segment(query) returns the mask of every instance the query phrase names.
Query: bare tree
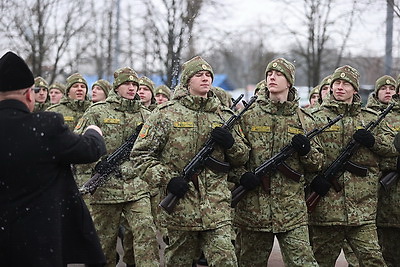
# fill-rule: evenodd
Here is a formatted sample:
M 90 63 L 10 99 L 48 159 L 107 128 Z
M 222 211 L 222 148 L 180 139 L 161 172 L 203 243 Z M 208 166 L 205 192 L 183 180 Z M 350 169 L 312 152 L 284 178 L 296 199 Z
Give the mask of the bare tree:
M 4 30 L 2 38 L 3 41 L 8 41 L 10 48 L 25 54 L 34 74 L 50 77 L 48 80 L 52 82 L 58 74 L 66 72 L 66 66 L 73 66 L 77 56 L 85 51 L 85 47 L 74 41 L 73 38 L 78 38 L 83 31 L 90 18 L 86 16 L 84 1 L 75 0 L 10 0 L 3 3 L 2 7 L 3 9 L 0 19 L 0 25 Z M 68 50 L 72 45 L 74 53 Z M 77 6 L 81 8 L 72 8 Z

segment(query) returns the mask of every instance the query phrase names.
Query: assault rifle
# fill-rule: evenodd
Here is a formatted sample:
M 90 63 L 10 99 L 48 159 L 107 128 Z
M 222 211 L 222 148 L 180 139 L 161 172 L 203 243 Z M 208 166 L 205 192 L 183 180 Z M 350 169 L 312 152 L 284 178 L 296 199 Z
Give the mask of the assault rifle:
M 299 183 L 300 177 L 303 175 L 290 168 L 284 161 L 289 158 L 295 151 L 291 143 L 284 147 L 275 155 L 264 162 L 253 171 L 255 175 L 260 178 L 262 186 L 265 192 L 270 192 L 270 176 L 277 171 L 281 172 L 285 176 Z M 339 115 L 331 121 L 328 117 L 328 123 L 320 129 L 316 128 L 306 134 L 306 137 L 310 140 L 314 137 L 333 125 L 341 119 L 344 115 Z M 240 185 L 232 191 L 232 196 L 231 207 L 236 207 L 237 203 L 243 198 L 248 191 L 241 185 Z
M 231 98 L 232 100 L 232 106 L 231 104 L 230 109 L 234 109 L 236 106 L 244 96 L 244 94 L 241 94 L 237 99 Z
M 399 177 L 399 173 L 397 171 L 393 171 L 391 172 L 390 172 L 382 178 L 381 178 L 379 182 L 380 182 L 381 186 L 384 188 L 385 192 L 388 192 L 393 185 L 395 184 Z
M 400 168 L 400 157 L 397 157 L 397 161 L 396 168 L 397 166 L 397 171 L 392 171 L 390 172 L 380 179 L 380 183 L 383 188 L 386 191 L 384 192 L 388 192 L 393 185 L 395 184 L 399 177 L 399 171 L 398 171 Z
M 206 167 L 214 171 L 221 172 L 228 172 L 230 168 L 229 163 L 219 161 L 211 156 L 215 146 L 215 142 L 213 138 L 209 137 L 205 143 L 202 148 L 191 160 L 184 168 L 180 176 L 181 176 L 188 184 L 191 180 L 198 191 L 198 182 L 197 177 L 200 172 Z M 232 129 L 234 125 L 249 108 L 256 100 L 258 96 L 253 96 L 244 108 L 237 114 L 232 115 L 221 127 L 228 130 Z M 171 213 L 176 205 L 179 198 L 175 195 L 169 192 L 167 196 L 160 202 L 159 206 L 163 208 L 166 212 Z
M 124 162 L 128 158 L 133 147 L 134 143 L 138 136 L 142 128 L 143 124 L 139 124 L 136 128 L 135 132 L 118 148 L 112 153 L 104 159 L 97 163 L 94 169 L 95 173 L 79 190 L 82 195 L 89 193 L 93 195 L 98 187 L 106 183 L 109 178 L 110 174 L 117 171 L 120 164 Z
M 321 174 L 317 175 L 314 179 L 324 179 L 330 183 L 334 188 L 336 192 L 340 192 L 342 188 L 338 182 L 338 179 L 346 170 L 359 176 L 366 176 L 368 170 L 366 167 L 357 165 L 349 160 L 360 147 L 361 145 L 352 138 L 341 153 Z M 391 104 L 381 113 L 375 121 L 371 121 L 365 128 L 367 131 L 371 132 L 384 118 L 390 111 L 393 108 L 394 104 Z M 322 196 L 315 192 L 312 192 L 310 196 L 306 200 L 307 208 L 309 213 L 313 212 L 315 209 Z

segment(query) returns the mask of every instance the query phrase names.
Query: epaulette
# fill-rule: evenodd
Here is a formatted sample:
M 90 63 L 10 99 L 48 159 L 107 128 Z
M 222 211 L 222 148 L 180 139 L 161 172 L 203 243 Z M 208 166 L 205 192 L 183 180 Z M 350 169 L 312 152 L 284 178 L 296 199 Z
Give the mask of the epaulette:
M 93 106 L 102 105 L 108 103 L 105 101 L 97 101 L 99 102 L 92 103 L 91 106 Z
M 168 101 L 163 103 L 159 105 L 158 106 L 158 107 L 160 110 L 166 107 L 171 106 L 175 104 L 175 101 Z

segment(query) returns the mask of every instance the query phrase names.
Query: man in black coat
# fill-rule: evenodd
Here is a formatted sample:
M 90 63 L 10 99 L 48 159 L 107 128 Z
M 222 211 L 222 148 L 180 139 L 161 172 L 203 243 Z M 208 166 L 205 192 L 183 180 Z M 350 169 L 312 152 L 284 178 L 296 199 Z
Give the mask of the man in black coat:
M 24 61 L 12 52 L 7 52 L 0 60 L 0 266 L 66 266 L 70 263 L 86 264 L 90 266 L 104 266 L 105 260 L 92 220 L 85 204 L 81 197 L 71 172 L 70 164 L 89 163 L 98 160 L 106 151 L 101 131 L 97 126 L 89 126 L 83 135 L 77 135 L 71 132 L 64 123 L 62 115 L 51 112 L 31 113 L 34 107 L 35 97 L 32 88 L 34 81 L 32 73 Z

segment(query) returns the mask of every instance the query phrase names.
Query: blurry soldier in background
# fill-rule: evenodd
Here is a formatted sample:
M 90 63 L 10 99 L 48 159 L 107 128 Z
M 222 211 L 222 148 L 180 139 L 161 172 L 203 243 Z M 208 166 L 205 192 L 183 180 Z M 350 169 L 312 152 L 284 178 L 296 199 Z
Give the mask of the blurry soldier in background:
M 260 81 L 256 84 L 254 94 L 257 95 L 258 95 L 260 91 L 264 92 L 266 87 L 266 80 L 264 79 Z
M 322 79 L 322 80 L 318 86 L 319 86 L 319 96 L 318 103 L 321 104 L 322 102 L 326 97 L 329 98 L 331 90 L 330 86 L 331 80 L 331 75 L 329 75 Z
M 109 91 L 113 90 L 111 85 L 107 80 L 101 79 L 97 81 L 92 85 L 92 102 L 95 103 L 99 101 L 104 101 L 108 96 Z
M 139 96 L 142 104 L 151 111 L 154 110 L 157 105 L 154 96 L 154 91 L 155 85 L 153 81 L 147 77 L 146 76 L 142 76 L 139 80 L 139 88 L 137 93 Z
M 398 178 L 389 188 L 380 187 L 378 193 L 377 223 L 379 242 L 382 248 L 382 254 L 385 261 L 388 266 L 400 266 L 400 255 L 399 251 L 400 243 L 400 183 Z M 385 75 L 377 79 L 374 93 L 370 95 L 366 106 L 379 112 L 385 109 L 391 101 L 395 104 L 394 109 L 384 118 L 395 133 L 400 133 L 400 98 L 396 91 L 396 83 L 395 78 Z M 400 164 L 397 157 L 388 158 L 388 157 L 381 158 L 380 167 L 383 172 L 382 178 L 391 171 L 400 171 Z
M 74 129 L 78 121 L 85 111 L 90 105 L 91 103 L 88 99 L 87 94 L 88 88 L 87 83 L 83 76 L 78 73 L 75 73 L 67 78 L 66 85 L 66 97 L 61 99 L 60 103 L 51 106 L 46 110 L 56 112 L 62 114 L 66 123 L 72 131 Z
M 318 99 L 319 101 L 319 86 L 316 86 L 310 91 L 309 96 L 309 104 L 308 108 L 316 108 L 319 104 Z
M 47 81 L 43 78 L 39 76 L 35 78 L 35 85 L 34 89 L 35 95 L 35 105 L 34 112 L 40 111 L 44 111 L 46 109 L 50 106 L 49 97 L 49 92 L 48 85 Z
M 213 157 L 221 161 L 227 161 L 233 166 L 242 165 L 248 158 L 248 148 L 244 143 L 237 127 L 231 132 L 219 126 L 233 114 L 229 108 L 224 107 L 212 91 L 213 71 L 210 65 L 198 55 L 183 64 L 180 85 L 176 87 L 172 101 L 165 103 L 159 107 L 160 112 L 152 113 L 144 125 L 131 154 L 131 160 L 151 187 L 157 190 L 163 189 L 164 194 L 169 192 L 177 196 L 179 200 L 173 212 L 169 214 L 163 211 L 161 215 L 163 226 L 168 229 L 169 243 L 166 248 L 165 253 L 167 266 L 190 266 L 193 260 L 199 257 L 202 250 L 211 266 L 237 266 L 237 262 L 234 248 L 231 242 L 231 213 L 230 202 L 231 196 L 227 181 L 227 174 L 204 168 L 197 177 L 198 189 L 192 183 L 188 183 L 180 177 L 180 173 L 210 136 L 216 141 Z
M 55 82 L 49 86 L 49 91 L 50 101 L 51 105 L 58 104 L 62 98 L 65 94 L 66 89 L 64 84 L 57 82 Z
M 130 161 L 122 163 L 117 173 L 112 173 L 106 183 L 98 188 L 90 198 L 92 216 L 107 260 L 107 266 L 115 266 L 117 237 L 121 221 L 122 214 L 125 216 L 133 233 L 133 244 L 135 256 L 135 262 L 137 266 L 159 266 L 155 228 L 151 211 L 148 187 L 146 183 L 136 176 Z M 139 102 L 136 94 L 138 89 L 138 78 L 136 72 L 128 67 L 118 69 L 114 73 L 113 89 L 106 100 L 95 103 L 90 106 L 80 120 L 75 130 L 79 134 L 86 125 L 92 124 L 96 125 L 102 129 L 108 154 L 114 152 L 129 136 L 133 134 L 137 126 L 143 123 L 150 112 Z
M 324 168 L 330 165 L 342 151 L 348 142 L 353 139 L 362 146 L 351 159 L 354 163 L 369 168 L 366 177 L 361 177 L 356 174 L 346 170 L 337 180 L 342 189 L 340 192 L 330 189 L 331 185 L 322 176 L 317 176 L 311 183 L 312 190 L 322 197 L 315 209 L 309 216 L 312 233 L 314 254 L 320 266 L 333 267 L 343 245 L 345 238 L 357 257 L 361 266 L 385 266 L 378 240 L 376 229 L 377 186 L 380 175 L 379 160 L 381 156 L 395 156 L 396 154 L 392 143 L 394 135 L 384 121 L 379 124 L 372 133 L 364 129 L 368 123 L 377 119 L 377 113 L 370 109 L 361 108 L 361 99 L 358 93 L 359 87 L 359 72 L 351 66 L 346 65 L 336 69 L 331 78 L 331 85 L 332 93 L 329 98 L 325 98 L 318 110 L 313 113 L 318 127 L 325 123 L 327 117 L 331 118 L 343 113 L 344 118 L 328 130 L 318 135 L 325 152 L 326 161 Z
M 239 228 L 239 233 L 236 240 L 239 266 L 249 266 L 262 267 L 266 266 L 274 243 L 274 236 L 278 239 L 281 249 L 284 262 L 286 266 L 318 266 L 310 246 L 307 222 L 307 215 L 304 191 L 304 176 L 301 177 L 299 182 L 293 181 L 278 171 L 270 175 L 267 183 L 270 189 L 260 185 L 262 181 L 252 171 L 287 145 L 292 144 L 296 152 L 286 162 L 291 168 L 300 173 L 307 171 L 318 171 L 322 163 L 323 155 L 318 150 L 314 140 L 312 149 L 309 139 L 305 137 L 304 132 L 314 129 L 312 117 L 304 110 L 299 108 L 299 99 L 296 90 L 293 86 L 295 79 L 295 66 L 284 58 L 278 58 L 269 63 L 266 68 L 266 86 L 258 92 L 259 96 L 255 105 L 243 116 L 241 125 L 245 136 L 251 147 L 249 162 L 245 165 L 246 169 L 237 182 L 249 191 L 238 204 L 235 210 L 235 226 Z
M 168 101 L 171 99 L 171 92 L 170 88 L 169 88 L 165 85 L 161 85 L 155 88 L 155 99 L 158 105 Z

